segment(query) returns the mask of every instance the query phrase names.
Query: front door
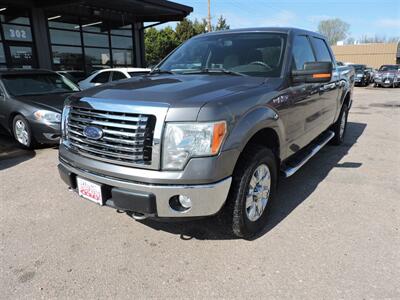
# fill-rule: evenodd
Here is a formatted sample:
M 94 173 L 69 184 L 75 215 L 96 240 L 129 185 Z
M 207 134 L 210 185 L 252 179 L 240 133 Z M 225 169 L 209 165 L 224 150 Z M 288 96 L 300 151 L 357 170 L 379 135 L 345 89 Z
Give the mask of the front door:
M 26 69 L 37 68 L 37 63 L 34 48 L 32 43 L 8 42 L 4 43 L 4 51 L 6 56 L 7 66 L 9 68 L 24 68 Z

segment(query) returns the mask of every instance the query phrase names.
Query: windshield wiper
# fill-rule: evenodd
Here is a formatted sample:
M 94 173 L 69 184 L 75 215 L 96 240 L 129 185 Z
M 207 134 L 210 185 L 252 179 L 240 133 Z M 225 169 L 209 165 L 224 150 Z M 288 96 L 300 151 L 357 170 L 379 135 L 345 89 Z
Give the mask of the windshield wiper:
M 154 69 L 148 73 L 149 75 L 156 74 L 175 74 L 171 71 L 165 70 L 163 70 L 159 68 L 156 68 Z
M 181 74 L 225 74 L 237 76 L 246 76 L 245 74 L 229 70 L 221 68 L 211 68 L 213 69 L 207 68 L 203 68 L 203 69 L 192 71 L 184 72 Z

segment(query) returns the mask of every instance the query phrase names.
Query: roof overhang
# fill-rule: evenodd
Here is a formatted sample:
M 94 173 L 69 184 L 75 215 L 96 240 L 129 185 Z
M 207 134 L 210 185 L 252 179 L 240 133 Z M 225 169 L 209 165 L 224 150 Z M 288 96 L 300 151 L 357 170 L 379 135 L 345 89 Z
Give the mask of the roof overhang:
M 35 7 L 42 8 L 48 11 L 57 11 L 66 14 L 77 15 L 85 17 L 96 17 L 112 21 L 124 19 L 136 22 L 157 22 L 180 21 L 192 12 L 194 8 L 165 0 L 108 0 L 2 0 L 2 5 L 15 5 L 27 7 Z

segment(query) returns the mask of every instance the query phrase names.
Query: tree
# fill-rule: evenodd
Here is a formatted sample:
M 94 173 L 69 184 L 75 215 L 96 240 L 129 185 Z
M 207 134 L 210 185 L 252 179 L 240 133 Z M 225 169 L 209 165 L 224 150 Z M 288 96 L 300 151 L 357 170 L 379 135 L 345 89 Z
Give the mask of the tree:
M 224 16 L 222 15 L 218 18 L 217 25 L 215 27 L 215 31 L 226 30 L 230 29 L 230 25 L 227 24 L 226 18 L 222 17 Z
M 191 21 L 186 18 L 184 19 L 178 23 L 175 29 L 176 34 L 178 38 L 181 43 L 187 40 L 196 35 L 196 34 L 193 22 Z
M 145 47 L 146 53 L 145 57 L 146 61 L 149 66 L 157 64 L 157 63 L 176 48 L 180 43 L 177 37 L 175 32 L 172 28 L 168 26 L 163 29 L 159 30 L 153 27 L 146 30 L 145 33 Z
M 204 17 L 201 21 L 198 21 L 196 18 L 195 21 L 193 23 L 194 31 L 195 29 L 196 34 L 202 34 L 207 32 L 207 21 Z
M 347 36 L 349 32 L 350 25 L 347 23 L 338 18 L 333 19 L 321 20 L 318 26 L 318 32 L 326 36 L 330 45 L 334 45 L 339 41 L 346 39 Z

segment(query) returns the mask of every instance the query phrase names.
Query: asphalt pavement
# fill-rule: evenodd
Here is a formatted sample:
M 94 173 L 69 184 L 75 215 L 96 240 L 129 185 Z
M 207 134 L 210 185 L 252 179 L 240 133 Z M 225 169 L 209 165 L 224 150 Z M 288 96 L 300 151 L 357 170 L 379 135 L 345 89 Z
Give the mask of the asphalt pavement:
M 400 299 L 400 89 L 356 88 L 345 143 L 339 147 L 327 146 L 295 175 L 280 182 L 277 201 L 273 205 L 268 226 L 262 236 L 250 242 L 226 235 L 218 218 L 186 222 L 162 223 L 151 221 L 137 222 L 127 215 L 89 202 L 68 191 L 57 172 L 57 149 L 48 148 L 31 151 L 19 150 L 8 136 L 0 136 L 0 299 L 30 299 L 49 298 L 72 299 L 137 298 L 232 298 L 297 299 Z

